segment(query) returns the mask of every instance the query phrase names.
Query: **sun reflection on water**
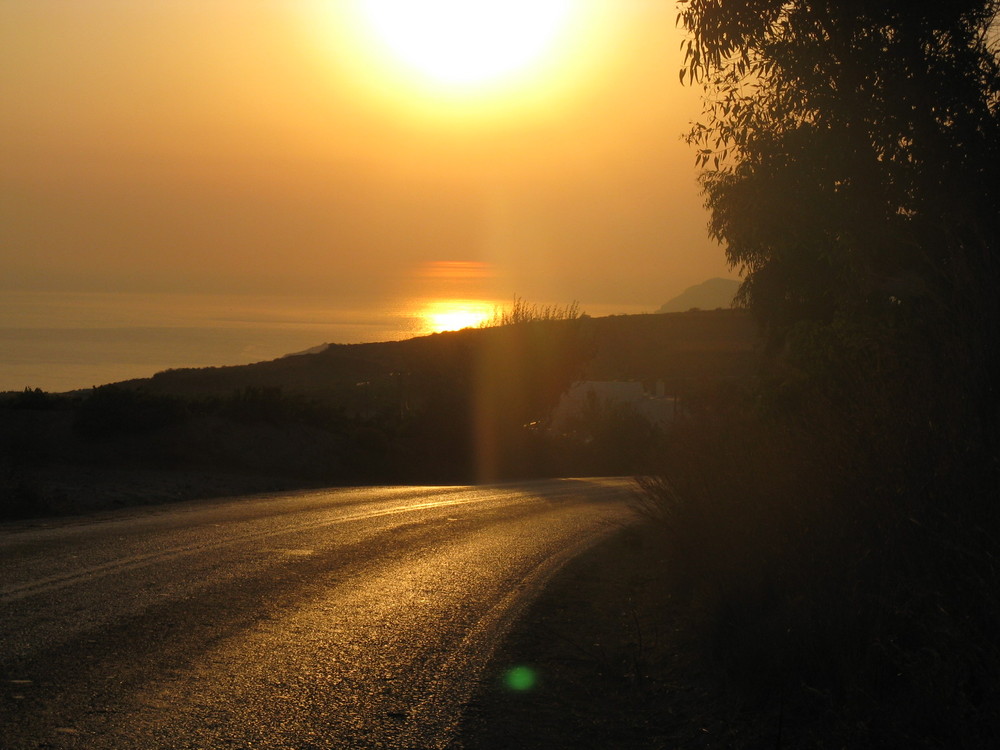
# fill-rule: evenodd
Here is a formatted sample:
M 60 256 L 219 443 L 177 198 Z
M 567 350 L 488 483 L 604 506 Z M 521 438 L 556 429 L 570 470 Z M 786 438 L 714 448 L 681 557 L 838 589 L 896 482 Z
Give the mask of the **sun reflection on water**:
M 432 333 L 479 327 L 486 323 L 493 317 L 497 307 L 495 303 L 483 300 L 457 299 L 426 300 L 420 307 L 418 314 L 425 332 Z

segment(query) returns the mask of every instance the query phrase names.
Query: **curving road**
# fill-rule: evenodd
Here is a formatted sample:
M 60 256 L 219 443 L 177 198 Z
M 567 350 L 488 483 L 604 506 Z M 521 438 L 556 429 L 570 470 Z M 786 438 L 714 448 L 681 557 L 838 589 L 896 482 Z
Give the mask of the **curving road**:
M 627 479 L 545 481 L 485 487 L 401 487 L 311 491 L 118 512 L 99 517 L 0 527 L 0 748 L 170 748 L 432 748 L 453 746 L 456 726 L 479 672 L 511 622 L 561 565 L 632 518 Z

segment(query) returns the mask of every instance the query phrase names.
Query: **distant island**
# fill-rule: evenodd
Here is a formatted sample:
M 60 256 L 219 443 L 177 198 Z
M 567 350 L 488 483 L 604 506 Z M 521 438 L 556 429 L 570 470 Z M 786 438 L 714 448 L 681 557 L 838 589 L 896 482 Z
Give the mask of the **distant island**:
M 732 307 L 735 297 L 740 285 L 738 280 L 716 277 L 694 286 L 690 287 L 661 306 L 656 312 L 660 313 L 683 312 L 695 309 L 706 310 Z

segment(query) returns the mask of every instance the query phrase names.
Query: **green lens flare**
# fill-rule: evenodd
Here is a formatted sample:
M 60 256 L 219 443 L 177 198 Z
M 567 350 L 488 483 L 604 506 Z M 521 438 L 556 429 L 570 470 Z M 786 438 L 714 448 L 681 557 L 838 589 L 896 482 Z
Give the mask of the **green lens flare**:
M 509 670 L 505 676 L 505 680 L 506 684 L 510 689 L 518 691 L 525 691 L 529 690 L 534 686 L 537 679 L 536 673 L 530 668 L 526 666 L 519 666 Z

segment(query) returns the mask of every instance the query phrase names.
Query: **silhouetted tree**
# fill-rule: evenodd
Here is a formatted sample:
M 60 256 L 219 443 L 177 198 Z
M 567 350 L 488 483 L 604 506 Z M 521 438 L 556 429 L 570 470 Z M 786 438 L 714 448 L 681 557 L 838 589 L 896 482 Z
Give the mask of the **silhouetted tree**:
M 681 79 L 703 83 L 707 93 L 704 121 L 693 127 L 688 140 L 697 146 L 713 236 L 725 244 L 729 261 L 747 273 L 741 294 L 779 336 L 795 321 L 867 316 L 898 318 L 901 306 L 909 314 L 984 316 L 995 326 L 997 307 L 992 287 L 997 276 L 1000 190 L 1000 83 L 995 22 L 1000 4 L 995 0 L 892 0 L 875 3 L 851 0 L 680 0 L 679 21 L 690 34 Z
M 763 321 L 774 350 L 782 349 L 798 377 L 841 398 L 866 399 L 872 383 L 894 403 L 884 405 L 887 422 L 912 413 L 909 421 L 945 444 L 964 445 L 982 466 L 996 456 L 1000 419 L 994 390 L 1000 370 L 1000 297 L 994 290 L 1000 275 L 1000 36 L 997 24 L 1000 0 L 893 0 L 871 3 L 860 0 L 681 0 L 679 21 L 690 34 L 682 78 L 703 83 L 706 91 L 704 121 L 694 126 L 688 140 L 697 146 L 712 235 L 726 246 L 727 259 L 747 275 L 739 295 Z
M 650 490 L 664 518 L 689 585 L 702 589 L 689 605 L 715 640 L 716 664 L 732 663 L 751 653 L 748 686 L 759 691 L 761 674 L 771 664 L 787 690 L 812 682 L 830 695 L 876 697 L 857 715 L 862 734 L 832 744 L 882 746 L 908 734 L 928 746 L 986 746 L 1000 728 L 997 693 L 985 688 L 1000 664 L 997 540 L 1000 527 L 1000 415 L 995 390 L 1000 378 L 1000 211 L 1000 65 L 999 0 L 679 0 L 679 21 L 690 35 L 681 79 L 705 85 L 705 117 L 688 134 L 697 151 L 713 237 L 725 245 L 728 260 L 746 275 L 739 296 L 761 319 L 770 339 L 775 387 L 757 390 L 763 410 L 741 408 L 725 422 L 693 418 L 672 432 L 665 480 Z M 849 665 L 839 676 L 795 668 L 827 648 L 826 663 Z M 933 668 L 917 654 L 936 654 Z

